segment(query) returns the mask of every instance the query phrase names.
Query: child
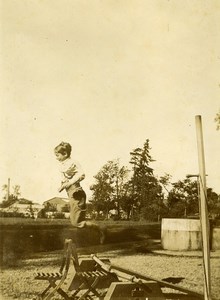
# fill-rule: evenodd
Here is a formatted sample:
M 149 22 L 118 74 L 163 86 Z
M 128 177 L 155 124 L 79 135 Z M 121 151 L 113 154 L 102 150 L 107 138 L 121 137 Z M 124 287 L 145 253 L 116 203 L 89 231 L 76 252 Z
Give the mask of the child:
M 79 228 L 90 227 L 94 228 L 98 230 L 100 234 L 100 243 L 103 244 L 105 237 L 104 230 L 101 230 L 97 224 L 90 222 L 85 220 L 86 212 L 86 195 L 85 191 L 81 188 L 80 182 L 86 177 L 79 163 L 71 159 L 71 154 L 72 148 L 70 144 L 65 142 L 61 142 L 58 146 L 56 146 L 54 150 L 56 158 L 61 164 L 60 170 L 62 174 L 61 188 L 60 186 L 59 193 L 65 189 L 67 193 L 70 203 L 70 219 L 73 226 Z

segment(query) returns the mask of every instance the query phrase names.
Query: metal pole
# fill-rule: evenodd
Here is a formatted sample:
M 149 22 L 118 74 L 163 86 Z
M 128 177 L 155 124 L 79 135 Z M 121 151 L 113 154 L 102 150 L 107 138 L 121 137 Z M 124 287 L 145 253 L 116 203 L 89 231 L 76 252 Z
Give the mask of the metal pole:
M 210 242 L 209 236 L 210 232 L 208 216 L 207 204 L 206 199 L 207 199 L 206 180 L 205 164 L 204 153 L 203 137 L 202 128 L 202 123 L 201 116 L 195 116 L 196 126 L 197 143 L 198 153 L 199 172 L 200 202 L 200 218 L 201 222 L 203 255 L 204 273 L 204 294 L 205 300 L 211 300 L 211 288 L 210 267 L 210 245 L 209 240 Z

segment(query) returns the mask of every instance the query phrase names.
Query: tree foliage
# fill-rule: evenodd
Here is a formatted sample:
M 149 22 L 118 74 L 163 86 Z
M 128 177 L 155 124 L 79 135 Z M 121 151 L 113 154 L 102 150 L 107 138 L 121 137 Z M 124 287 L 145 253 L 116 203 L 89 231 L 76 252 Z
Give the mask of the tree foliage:
M 8 191 L 8 185 L 6 184 L 5 183 L 2 187 L 2 189 L 5 193 L 5 195 L 4 195 L 2 203 L 0 205 L 3 209 L 4 208 L 8 207 L 18 201 L 18 197 L 21 195 L 20 190 L 20 186 L 18 185 L 13 186 L 13 191 L 11 194 L 10 192 L 8 196 L 7 197 Z
M 217 127 L 217 130 L 220 130 L 220 110 L 216 115 L 215 119 L 214 119 L 216 123 Z
M 214 192 L 212 188 L 207 188 L 207 194 L 208 208 L 208 212 L 209 210 L 210 217 L 220 217 L 220 195 Z
M 131 179 L 134 205 L 138 208 L 141 219 L 153 220 L 157 220 L 161 216 L 163 205 L 164 207 L 162 188 L 160 183 L 158 179 L 154 176 L 153 172 L 153 168 L 150 167 L 150 163 L 155 161 L 152 157 L 150 153 L 151 147 L 150 149 L 149 140 L 147 139 L 144 144 L 142 148 L 138 148 L 134 149 L 131 153 L 131 158 L 130 162 L 132 165 L 133 175 Z
M 199 190 L 197 181 L 192 181 L 188 178 L 170 184 L 171 177 L 168 173 L 159 178 L 154 175 L 154 171 L 150 164 L 154 162 L 150 152 L 149 140 L 146 140 L 142 148 L 139 147 L 130 152 L 131 157 L 130 162 L 132 166 L 130 173 L 127 167 L 119 165 L 119 160 L 112 160 L 107 162 L 94 177 L 96 182 L 90 187 L 93 193 L 90 205 L 91 215 L 93 210 L 98 213 L 102 210 L 107 218 L 110 210 L 114 208 L 118 210 L 118 217 L 122 217 L 121 213 L 123 210 L 123 217 L 138 219 L 142 219 L 155 221 L 159 220 L 163 217 L 187 217 L 199 213 L 198 189 Z M 209 188 L 207 191 L 207 198 L 210 215 L 220 215 L 220 196 L 215 193 Z
M 198 181 L 192 181 L 187 178 L 186 179 L 178 181 L 172 184 L 172 188 L 169 193 L 168 198 L 168 212 L 169 210 L 168 217 L 186 217 L 194 215 L 199 213 L 199 188 Z M 214 192 L 213 192 L 212 188 L 207 188 L 207 200 L 206 198 L 208 208 L 209 216 L 212 217 L 220 216 L 220 196 Z
M 91 201 L 95 209 L 98 213 L 101 211 L 105 212 L 106 218 L 110 210 L 116 207 L 120 214 L 120 203 L 122 198 L 125 193 L 125 186 L 124 184 L 126 180 L 128 174 L 128 170 L 125 166 L 120 167 L 119 160 L 111 160 L 106 163 L 94 177 L 95 178 L 95 182 L 90 188 L 93 192 Z
M 190 215 L 193 215 L 199 212 L 198 193 L 198 186 L 197 181 L 191 181 L 190 179 L 186 178 L 187 179 L 177 181 L 177 182 L 172 183 L 172 188 L 169 193 L 168 196 L 168 202 L 167 204 L 169 213 L 168 214 L 169 217 L 186 217 Z

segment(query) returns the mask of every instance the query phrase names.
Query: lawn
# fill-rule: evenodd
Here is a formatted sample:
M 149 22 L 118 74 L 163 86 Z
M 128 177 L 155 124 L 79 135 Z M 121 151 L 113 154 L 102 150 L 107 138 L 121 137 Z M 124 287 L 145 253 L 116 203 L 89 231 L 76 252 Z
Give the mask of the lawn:
M 81 247 L 86 247 L 99 244 L 99 232 L 96 230 L 87 228 L 78 230 L 72 227 L 69 220 L 59 220 L 37 219 L 36 221 L 32 219 L 14 219 L 2 218 L 0 221 L 0 241 L 1 245 L 0 250 L 0 263 L 4 265 L 12 264 L 16 264 L 18 260 L 29 256 L 30 254 L 45 251 L 53 251 L 62 249 L 65 238 L 71 238 Z M 130 242 L 149 238 L 156 239 L 160 239 L 160 223 L 155 223 L 120 221 L 99 221 L 99 225 L 106 227 L 106 243 L 111 244 L 122 242 Z

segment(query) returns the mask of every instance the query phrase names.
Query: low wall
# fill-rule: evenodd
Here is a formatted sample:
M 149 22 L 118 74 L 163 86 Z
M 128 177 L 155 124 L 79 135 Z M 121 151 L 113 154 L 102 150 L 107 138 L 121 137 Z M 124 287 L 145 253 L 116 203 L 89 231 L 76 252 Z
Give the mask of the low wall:
M 168 250 L 202 250 L 202 238 L 200 220 L 194 219 L 162 219 L 161 230 L 161 242 L 163 249 Z M 220 227 L 210 226 L 210 248 L 213 250 L 220 250 Z
M 185 219 L 163 219 L 162 222 L 161 238 L 161 242 L 163 249 L 170 250 L 197 250 L 202 248 L 201 237 L 200 222 L 199 220 Z
M 212 250 L 220 250 L 220 227 L 213 227 L 212 230 Z

